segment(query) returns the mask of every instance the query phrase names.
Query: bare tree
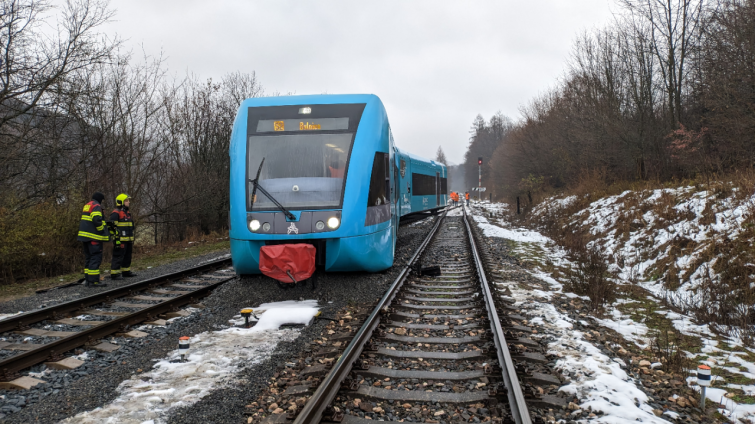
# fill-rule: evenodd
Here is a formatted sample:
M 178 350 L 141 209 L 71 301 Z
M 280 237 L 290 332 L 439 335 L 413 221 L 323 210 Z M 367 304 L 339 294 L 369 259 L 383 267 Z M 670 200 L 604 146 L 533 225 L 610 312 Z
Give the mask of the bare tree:
M 63 154 L 72 152 L 71 143 L 82 129 L 72 126 L 67 108 L 81 93 L 81 86 L 74 82 L 80 74 L 85 74 L 97 65 L 108 63 L 112 58 L 118 40 L 108 40 L 98 29 L 111 18 L 112 14 L 104 0 L 68 0 L 58 9 L 45 0 L 0 0 L 0 181 L 4 182 L 0 196 L 9 199 L 7 190 L 11 190 L 15 209 L 27 207 L 48 196 L 57 194 L 61 185 L 61 176 L 70 173 L 76 159 Z M 57 26 L 47 25 L 43 31 L 43 18 L 54 12 L 58 19 Z
M 675 125 L 682 121 L 682 104 L 687 86 L 687 79 L 690 73 L 690 63 L 700 45 L 704 14 L 709 0 L 621 0 L 621 4 L 629 13 L 628 17 L 638 29 L 639 32 L 645 32 L 645 28 L 649 28 L 652 51 L 661 65 L 658 69 L 667 97 L 668 116 Z

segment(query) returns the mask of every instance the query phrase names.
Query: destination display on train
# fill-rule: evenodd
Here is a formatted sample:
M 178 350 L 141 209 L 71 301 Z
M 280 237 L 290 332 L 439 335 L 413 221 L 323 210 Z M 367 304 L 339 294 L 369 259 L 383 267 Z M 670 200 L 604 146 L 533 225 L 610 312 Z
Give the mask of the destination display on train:
M 348 130 L 349 126 L 349 118 L 317 118 L 315 119 L 293 119 L 271 120 L 258 120 L 257 133 L 263 132 L 304 131 Z

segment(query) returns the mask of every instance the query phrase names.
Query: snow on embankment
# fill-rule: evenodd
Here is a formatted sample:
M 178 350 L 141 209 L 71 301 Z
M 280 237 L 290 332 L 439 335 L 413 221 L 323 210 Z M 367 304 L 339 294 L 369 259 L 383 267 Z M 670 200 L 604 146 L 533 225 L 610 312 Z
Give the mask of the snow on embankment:
M 588 340 L 585 331 L 575 328 L 575 320 L 556 308 L 554 298 L 562 294 L 571 299 L 579 296 L 563 291 L 563 286 L 551 274 L 537 268 L 526 271 L 547 284 L 550 290 L 542 290 L 529 286 L 523 286 L 512 281 L 500 284 L 508 288 L 510 296 L 516 300 L 516 307 L 521 308 L 525 315 L 532 317 L 529 324 L 538 326 L 538 335 L 546 341 L 548 354 L 558 357 L 554 369 L 569 376 L 569 383 L 558 390 L 579 398 L 579 409 L 575 411 L 569 410 L 570 417 L 580 417 L 583 410 L 601 411 L 601 416 L 593 419 L 597 422 L 620 424 L 639 422 L 658 424 L 669 423 L 665 419 L 656 416 L 650 403 L 651 399 L 637 387 L 638 382 L 625 372 L 626 365 L 619 357 L 609 357 Z M 473 218 L 486 237 L 495 237 L 516 241 L 518 246 L 512 246 L 512 252 L 526 253 L 527 245 L 536 245 L 538 250 L 545 253 L 551 262 L 565 266 L 570 266 L 566 253 L 547 237 L 537 232 L 514 226 L 503 228 L 500 221 L 490 222 L 486 217 L 475 214 Z M 605 323 L 614 325 L 614 320 L 606 319 Z M 493 209 L 485 205 L 486 212 Z M 629 329 L 625 322 L 623 331 Z M 642 327 L 633 323 L 635 327 Z
M 610 259 L 610 268 L 620 279 L 638 283 L 659 297 L 668 296 L 687 305 L 702 301 L 695 289 L 706 281 L 715 282 L 720 280 L 722 271 L 736 259 L 742 260 L 748 249 L 737 249 L 752 242 L 753 215 L 755 211 L 755 197 L 736 188 L 713 192 L 692 187 L 675 188 L 624 192 L 618 195 L 605 197 L 590 203 L 575 196 L 547 199 L 533 210 L 534 221 L 543 223 L 548 220 L 558 219 L 565 224 L 590 234 L 589 247 L 596 247 Z M 755 267 L 746 260 L 742 265 Z
M 318 311 L 316 300 L 299 302 L 291 301 L 264 304 L 254 308 L 256 314 L 262 313 L 256 325 L 250 328 L 231 327 L 223 330 L 200 333 L 191 338 L 191 346 L 184 362 L 180 362 L 178 350 L 174 351 L 167 357 L 157 362 L 152 369 L 121 383 L 118 389 L 120 393 L 119 397 L 103 407 L 79 414 L 60 423 L 80 423 L 157 424 L 165 422 L 170 410 L 191 405 L 207 395 L 213 390 L 233 382 L 234 376 L 243 367 L 260 363 L 271 355 L 279 342 L 295 340 L 300 330 L 278 328 L 284 324 L 308 324 Z M 243 324 L 244 319 L 238 319 L 231 324 Z

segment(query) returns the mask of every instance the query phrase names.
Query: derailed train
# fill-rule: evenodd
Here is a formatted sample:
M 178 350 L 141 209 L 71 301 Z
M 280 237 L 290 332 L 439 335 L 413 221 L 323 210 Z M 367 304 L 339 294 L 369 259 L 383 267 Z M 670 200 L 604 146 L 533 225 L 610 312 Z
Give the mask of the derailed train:
M 399 221 L 408 217 L 436 212 L 447 204 L 447 168 L 442 164 L 403 152 L 395 146 L 385 108 L 376 95 L 312 95 L 257 98 L 247 99 L 241 104 L 234 123 L 230 146 L 230 235 L 233 264 L 237 274 L 260 274 L 260 248 L 271 245 L 308 243 L 315 247 L 316 268 L 326 271 L 381 271 L 393 265 Z

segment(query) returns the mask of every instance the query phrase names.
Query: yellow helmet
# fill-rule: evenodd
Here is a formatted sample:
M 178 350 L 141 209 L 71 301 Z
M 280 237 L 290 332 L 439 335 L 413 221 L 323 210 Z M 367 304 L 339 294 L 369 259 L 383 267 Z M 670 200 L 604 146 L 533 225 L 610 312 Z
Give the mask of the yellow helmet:
M 116 205 L 119 206 L 123 206 L 123 204 L 126 200 L 130 198 L 130 196 L 124 193 L 120 193 L 116 198 Z

